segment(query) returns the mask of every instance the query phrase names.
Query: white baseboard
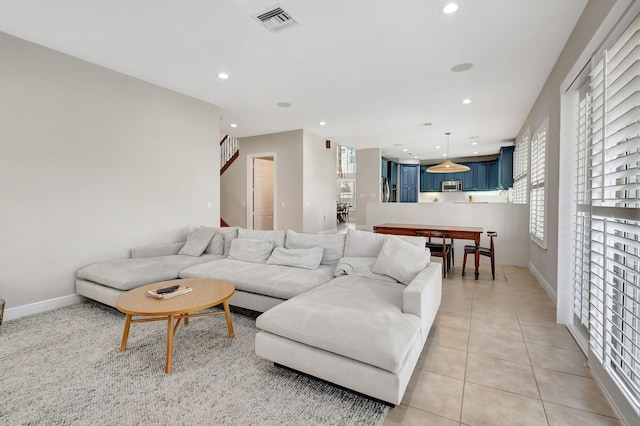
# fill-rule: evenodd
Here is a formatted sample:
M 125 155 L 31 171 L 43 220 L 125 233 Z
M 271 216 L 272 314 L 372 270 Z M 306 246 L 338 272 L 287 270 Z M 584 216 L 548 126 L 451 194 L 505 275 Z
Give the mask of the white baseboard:
M 540 284 L 546 292 L 556 307 L 557 305 L 557 294 L 556 292 L 543 276 L 531 262 L 529 262 L 528 267 L 529 269 L 536 278 Z
M 77 294 L 66 296 L 33 303 L 12 308 L 5 309 L 3 321 L 7 321 L 30 315 L 36 314 L 82 302 L 85 299 L 81 296 Z

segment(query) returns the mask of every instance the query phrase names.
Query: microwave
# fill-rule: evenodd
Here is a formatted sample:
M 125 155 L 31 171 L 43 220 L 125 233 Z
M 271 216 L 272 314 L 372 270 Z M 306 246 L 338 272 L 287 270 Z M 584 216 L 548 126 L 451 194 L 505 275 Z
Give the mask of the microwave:
M 461 191 L 462 189 L 462 181 L 442 181 L 441 188 L 443 192 L 454 191 Z

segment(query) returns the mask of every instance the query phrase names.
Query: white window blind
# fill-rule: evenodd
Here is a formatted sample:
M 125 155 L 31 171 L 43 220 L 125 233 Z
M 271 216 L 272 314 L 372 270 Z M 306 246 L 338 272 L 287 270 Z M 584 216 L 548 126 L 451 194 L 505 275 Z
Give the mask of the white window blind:
M 590 241 L 590 195 L 588 183 L 588 150 L 591 128 L 591 97 L 588 93 L 582 93 L 577 110 L 576 125 L 576 140 L 574 166 L 574 193 L 575 213 L 573 219 L 573 243 L 572 264 L 573 312 L 584 327 L 588 327 L 589 319 L 589 277 L 590 269 L 589 265 Z
M 531 239 L 543 247 L 545 247 L 545 187 L 546 165 L 546 159 L 547 121 L 533 136 L 531 145 L 530 206 L 529 229 Z
M 526 204 L 527 202 L 528 183 L 527 179 L 528 175 L 528 161 L 529 139 L 529 131 L 527 130 L 524 135 L 516 144 L 514 152 L 514 173 L 513 196 L 513 202 L 519 204 Z
M 589 309 L 588 316 L 590 349 L 631 402 L 640 408 L 640 152 L 640 17 L 637 18 L 610 49 L 604 51 L 604 58 L 592 66 L 588 96 L 579 109 L 584 110 L 587 132 L 578 131 L 575 168 L 576 192 L 584 191 L 584 197 L 577 193 L 574 240 L 574 267 L 588 267 L 588 284 L 584 282 L 587 276 L 584 271 L 574 273 L 574 310 L 588 288 Z M 588 264 L 578 262 L 579 249 L 589 259 Z M 578 112 L 578 128 L 582 125 L 582 112 Z M 583 305 L 579 312 L 584 315 Z

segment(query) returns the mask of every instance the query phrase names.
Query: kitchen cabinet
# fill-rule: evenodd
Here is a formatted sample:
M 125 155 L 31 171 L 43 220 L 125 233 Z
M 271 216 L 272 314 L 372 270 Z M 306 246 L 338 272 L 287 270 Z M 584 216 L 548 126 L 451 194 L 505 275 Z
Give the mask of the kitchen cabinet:
M 398 164 L 394 161 L 389 161 L 389 165 L 388 172 L 389 170 L 390 193 L 390 197 L 389 202 L 396 202 L 398 195 Z
M 489 163 L 489 190 L 493 190 L 498 188 L 499 182 L 499 161 L 493 161 Z
M 400 164 L 400 202 L 417 202 L 418 196 L 418 178 L 419 166 L 417 165 Z
M 471 162 L 458 163 L 468 166 L 470 170 L 466 172 L 446 173 L 427 173 L 426 169 L 430 166 L 426 165 L 420 166 L 420 192 L 441 192 L 441 186 L 443 181 L 462 181 L 462 191 L 478 191 L 495 190 L 499 184 L 499 163 L 497 159 L 493 161 Z
M 513 187 L 513 162 L 514 148 L 516 147 L 511 146 L 507 147 L 500 147 L 500 155 L 498 161 L 499 184 L 503 188 L 509 188 Z

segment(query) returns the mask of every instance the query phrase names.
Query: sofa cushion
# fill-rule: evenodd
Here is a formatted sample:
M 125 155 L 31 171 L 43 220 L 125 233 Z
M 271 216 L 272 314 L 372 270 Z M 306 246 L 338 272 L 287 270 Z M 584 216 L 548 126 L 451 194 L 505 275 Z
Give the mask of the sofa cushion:
M 286 235 L 285 231 L 279 230 L 254 230 L 239 228 L 238 231 L 238 238 L 242 239 L 265 240 L 273 242 L 273 247 L 283 247 L 285 243 L 285 239 Z
M 180 271 L 187 267 L 221 258 L 221 256 L 205 255 L 198 257 L 182 255 L 165 256 L 115 260 L 98 263 L 85 267 L 77 271 L 77 277 L 121 290 L 127 291 L 145 284 L 175 279 L 179 277 Z
M 210 243 L 205 251 L 205 253 L 209 254 L 220 255 L 220 256 L 224 255 L 225 242 L 222 234 L 216 233 L 212 238 Z
M 273 247 L 273 243 L 270 241 L 262 240 L 240 239 L 236 239 L 231 242 L 229 258 L 242 261 L 256 263 L 265 263 L 272 253 Z
M 205 252 L 216 231 L 211 228 L 201 227 L 194 230 L 188 235 L 186 243 L 178 253 L 180 255 L 199 256 Z
M 424 246 L 417 247 L 405 241 L 395 238 L 389 238 L 384 244 L 382 249 L 377 259 L 372 266 L 371 270 L 375 273 L 387 275 L 407 285 L 414 279 L 417 274 L 425 268 L 429 261 L 429 255 Z
M 228 256 L 230 248 L 231 241 L 238 237 L 238 227 L 213 227 L 208 229 L 214 229 L 216 234 L 220 234 L 223 238 L 224 242 L 224 255 Z M 212 238 L 212 242 L 209 246 L 205 252 L 209 254 L 213 254 L 217 250 L 215 246 L 211 246 L 214 243 Z
M 329 281 L 333 278 L 334 267 L 322 265 L 315 270 L 311 270 L 275 265 L 269 265 L 245 262 L 231 259 L 223 259 L 213 262 L 205 263 L 184 269 L 180 274 L 180 278 L 215 278 L 225 280 L 234 284 L 236 290 L 268 296 L 281 299 L 288 299 L 305 292 Z
M 420 320 L 416 315 L 402 313 L 403 285 L 380 281 L 355 276 L 338 277 L 328 283 L 278 305 L 259 316 L 256 322 L 257 328 L 301 343 L 353 359 L 394 373 L 398 372 L 420 332 Z
M 287 249 L 283 247 L 276 247 L 269 258 L 266 263 L 270 265 L 278 265 L 294 267 L 306 269 L 317 269 L 322 261 L 323 249 L 319 247 L 317 247 L 306 249 Z
M 395 236 L 351 229 L 348 229 L 346 236 L 344 255 L 346 257 L 377 257 L 382 249 L 385 242 L 391 237 L 401 239 L 418 247 L 425 247 L 427 239 L 425 237 L 411 236 Z
M 338 276 L 351 275 L 359 276 L 379 280 L 397 283 L 397 280 L 387 275 L 374 273 L 371 269 L 372 265 L 376 262 L 377 258 L 375 257 L 342 257 L 339 261 L 334 274 L 337 278 Z
M 319 247 L 323 248 L 323 258 L 321 263 L 324 265 L 331 265 L 335 266 L 340 258 L 344 256 L 345 234 L 313 234 L 299 233 L 287 229 L 286 236 L 285 248 L 291 248 L 295 249 Z

